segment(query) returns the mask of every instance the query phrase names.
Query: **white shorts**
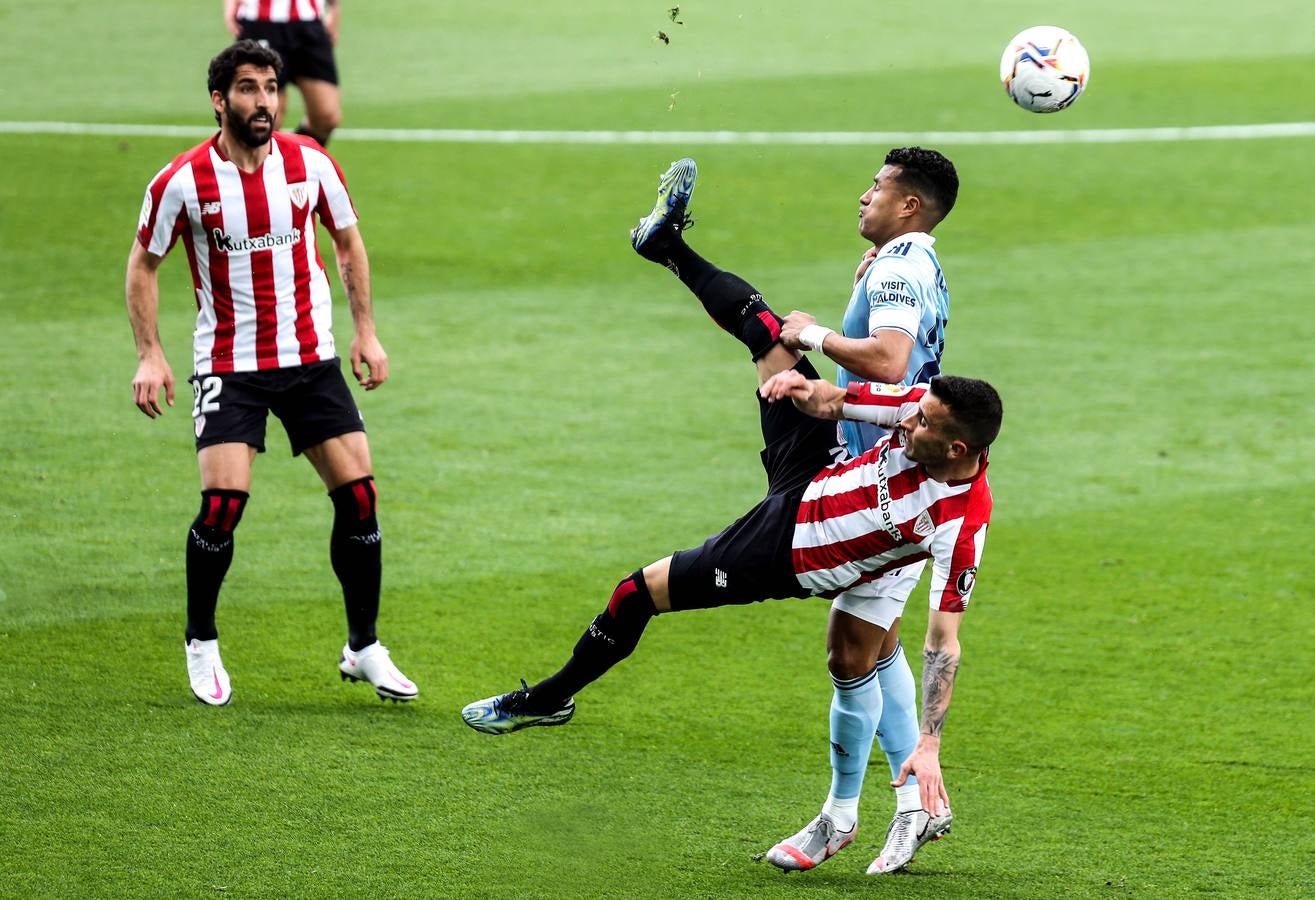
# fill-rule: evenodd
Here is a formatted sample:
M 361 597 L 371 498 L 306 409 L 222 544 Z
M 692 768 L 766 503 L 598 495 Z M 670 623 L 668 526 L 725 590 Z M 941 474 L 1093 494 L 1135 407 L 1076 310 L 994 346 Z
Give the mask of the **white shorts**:
M 876 580 L 858 586 L 835 597 L 832 602 L 832 609 L 842 611 L 884 629 L 889 630 L 893 622 L 902 616 L 907 600 L 920 579 L 926 564 L 924 559 L 887 573 Z

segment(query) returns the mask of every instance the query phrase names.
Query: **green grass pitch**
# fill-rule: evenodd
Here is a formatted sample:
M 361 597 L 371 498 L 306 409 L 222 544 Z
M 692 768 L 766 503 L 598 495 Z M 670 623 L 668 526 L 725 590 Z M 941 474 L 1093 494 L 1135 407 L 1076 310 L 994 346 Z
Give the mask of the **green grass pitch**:
M 386 583 L 380 634 L 423 693 L 412 706 L 381 705 L 365 687 L 337 681 L 342 605 L 326 557 L 331 508 L 309 466 L 289 457 L 274 425 L 218 612 L 236 698 L 229 709 L 203 709 L 188 694 L 182 657 L 183 539 L 198 493 L 185 394 L 161 422 L 140 416 L 128 390 L 135 361 L 122 301 L 123 270 L 145 182 L 191 140 L 0 134 L 0 797 L 0 896 L 832 897 L 864 892 L 885 897 L 1306 897 L 1315 893 L 1315 639 L 1310 536 L 1315 525 L 1312 275 L 1315 270 L 1314 139 L 947 148 L 964 181 L 958 208 L 936 233 L 954 301 L 945 368 L 993 380 L 1006 400 L 1005 430 L 992 455 L 996 518 L 963 636 L 964 656 L 942 758 L 957 818 L 951 838 L 924 850 L 907 876 L 867 879 L 891 805 L 884 758 L 873 757 L 856 845 L 817 871 L 787 878 L 753 857 L 812 817 L 828 789 L 824 602 L 785 602 L 656 619 L 633 658 L 582 695 L 572 725 L 493 739 L 464 728 L 462 704 L 551 672 L 624 573 L 715 531 L 758 499 L 762 485 L 749 365 L 674 280 L 631 254 L 625 239 L 670 158 L 690 152 L 701 164 L 693 245 L 758 286 L 777 310 L 805 309 L 836 326 L 863 243 L 854 233 L 856 201 L 887 147 L 489 145 L 334 143 L 361 213 L 392 382 L 363 399 L 381 491 Z M 1038 3 L 681 3 L 678 25 L 664 3 L 421 4 L 385 0 L 345 5 L 341 58 L 347 126 L 689 130 L 1040 130 L 1313 121 L 1310 6 L 1297 0 Z M 204 64 L 224 42 L 218 3 L 70 2 L 0 4 L 1 120 L 207 124 Z M 1053 20 L 1080 35 L 1094 60 L 1088 95 L 1058 117 L 1031 116 L 1010 106 L 995 80 L 999 49 L 1021 27 Z M 162 270 L 162 333 L 176 376 L 188 374 L 193 307 L 181 249 Z M 910 602 L 905 636 L 917 648 L 927 608 L 923 590 Z M 336 287 L 339 341 L 347 345 L 350 323 Z

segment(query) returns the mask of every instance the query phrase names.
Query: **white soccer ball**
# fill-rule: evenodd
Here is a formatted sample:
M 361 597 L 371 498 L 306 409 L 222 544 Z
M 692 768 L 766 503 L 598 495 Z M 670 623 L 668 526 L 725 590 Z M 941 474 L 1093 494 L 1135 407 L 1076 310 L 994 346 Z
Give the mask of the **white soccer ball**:
M 1013 38 L 1006 47 L 1001 60 L 1000 75 L 1006 91 L 1017 105 L 1032 112 L 1052 113 L 1072 105 L 1082 94 L 1089 77 L 1090 65 L 1086 50 L 1073 34 L 1057 26 L 1041 25 L 1026 29 Z

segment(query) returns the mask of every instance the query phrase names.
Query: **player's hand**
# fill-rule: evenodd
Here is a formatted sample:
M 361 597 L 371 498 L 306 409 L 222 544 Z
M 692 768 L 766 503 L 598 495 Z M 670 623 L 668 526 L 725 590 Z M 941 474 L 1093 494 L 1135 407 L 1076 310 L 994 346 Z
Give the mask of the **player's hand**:
M 800 341 L 800 332 L 808 325 L 817 323 L 815 317 L 803 312 L 795 310 L 787 316 L 782 324 L 779 340 L 789 350 L 806 350 L 810 349 Z
M 773 375 L 760 386 L 759 391 L 760 395 L 770 403 L 787 398 L 806 402 L 811 396 L 813 392 L 811 382 L 795 369 L 789 369 Z
M 933 816 L 944 815 L 949 808 L 949 800 L 944 784 L 939 763 L 939 737 L 922 734 L 913 752 L 902 765 L 897 779 L 890 782 L 892 787 L 899 787 L 904 785 L 910 774 L 917 777 L 922 808 Z
M 388 357 L 376 336 L 370 335 L 364 338 L 358 336 L 354 338 L 351 347 L 351 362 L 353 375 L 366 391 L 374 390 L 388 379 Z
M 856 286 L 879 253 L 879 248 L 874 246 L 868 249 L 861 260 L 855 273 L 854 283 Z
M 167 406 L 174 406 L 175 390 L 174 376 L 164 356 L 148 356 L 140 362 L 132 383 L 134 402 L 141 411 L 152 419 L 164 413 L 159 401 L 160 388 L 164 387 Z
M 336 47 L 339 37 L 339 13 L 338 4 L 335 2 L 327 6 L 323 15 L 322 21 L 332 46 Z
M 238 0 L 225 0 L 224 5 L 224 20 L 226 28 L 235 39 L 240 35 L 240 27 L 237 22 L 237 16 Z

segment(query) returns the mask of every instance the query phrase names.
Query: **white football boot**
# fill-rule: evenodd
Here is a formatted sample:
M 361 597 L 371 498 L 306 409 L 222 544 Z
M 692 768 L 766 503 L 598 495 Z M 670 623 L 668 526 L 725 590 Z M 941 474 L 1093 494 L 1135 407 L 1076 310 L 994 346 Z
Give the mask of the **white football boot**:
M 766 858 L 773 865 L 787 871 L 807 870 L 815 867 L 830 858 L 854 840 L 857 832 L 857 821 L 849 831 L 839 831 L 829 815 L 822 813 L 795 835 L 777 844 L 768 851 Z
M 224 667 L 220 656 L 217 639 L 204 641 L 193 639 L 185 644 L 186 661 L 191 691 L 200 702 L 214 706 L 221 706 L 230 703 L 232 692 L 229 676 Z
M 367 681 L 374 687 L 381 701 L 390 700 L 403 702 L 415 699 L 418 695 L 418 689 L 393 663 L 387 648 L 377 641 L 358 651 L 352 651 L 349 645 L 344 645 L 338 668 L 342 679 L 353 681 Z
M 938 840 L 950 831 L 953 816 L 947 807 L 944 816 L 931 816 L 923 809 L 896 814 L 889 827 L 885 844 L 881 852 L 867 869 L 867 874 L 888 874 L 904 868 L 913 861 L 915 853 L 928 842 Z

